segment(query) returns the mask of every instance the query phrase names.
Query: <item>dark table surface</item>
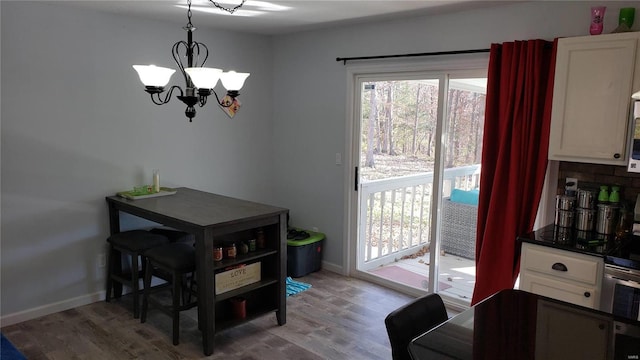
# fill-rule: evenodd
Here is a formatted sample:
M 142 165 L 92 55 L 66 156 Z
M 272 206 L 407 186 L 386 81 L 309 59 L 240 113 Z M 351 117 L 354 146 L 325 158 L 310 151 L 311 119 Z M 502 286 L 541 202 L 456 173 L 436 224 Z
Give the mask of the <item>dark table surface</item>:
M 437 359 L 626 359 L 640 359 L 640 322 L 615 317 L 610 314 L 574 305 L 523 291 L 509 289 L 497 293 L 412 341 L 409 348 L 412 358 L 416 360 Z

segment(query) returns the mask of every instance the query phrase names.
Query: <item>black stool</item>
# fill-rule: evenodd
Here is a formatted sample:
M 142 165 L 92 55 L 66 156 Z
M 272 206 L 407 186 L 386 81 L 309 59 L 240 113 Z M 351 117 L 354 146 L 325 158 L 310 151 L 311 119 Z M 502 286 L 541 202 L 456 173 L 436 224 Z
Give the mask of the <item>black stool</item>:
M 143 256 L 144 251 L 154 247 L 169 243 L 169 239 L 165 236 L 158 234 L 154 234 L 144 230 L 132 230 L 114 234 L 106 240 L 110 245 L 109 253 L 106 292 L 106 302 L 110 302 L 112 297 L 111 293 L 113 289 L 113 297 L 118 298 L 122 295 L 122 285 L 130 286 L 133 297 L 133 308 L 134 318 L 139 318 L 139 280 L 144 273 L 145 264 L 143 257 L 142 262 L 142 273 L 139 272 L 139 257 Z M 131 273 L 125 273 L 122 267 L 122 263 L 121 253 L 130 256 L 131 260 Z
M 192 245 L 184 243 L 173 243 L 150 249 L 144 253 L 147 260 L 144 281 L 144 288 L 141 317 L 142 324 L 146 321 L 147 313 L 150 301 L 156 307 L 167 314 L 172 317 L 173 325 L 172 331 L 173 335 L 173 344 L 178 346 L 179 340 L 179 321 L 180 311 L 187 310 L 197 306 L 197 301 L 191 301 L 191 296 L 194 292 L 192 288 L 186 286 L 184 279 L 187 274 L 191 274 L 191 285 L 193 285 L 193 276 L 195 272 L 195 249 Z M 172 295 L 172 304 L 169 306 L 164 305 L 149 295 L 153 292 L 161 291 L 163 287 L 157 287 L 151 288 L 151 280 L 153 274 L 165 280 L 171 285 Z M 166 278 L 162 275 L 168 275 Z
M 163 235 L 167 237 L 171 243 L 178 242 L 183 243 L 187 243 L 195 246 L 195 236 L 192 234 L 174 229 L 161 227 L 162 228 L 154 228 L 148 231 L 152 233 Z

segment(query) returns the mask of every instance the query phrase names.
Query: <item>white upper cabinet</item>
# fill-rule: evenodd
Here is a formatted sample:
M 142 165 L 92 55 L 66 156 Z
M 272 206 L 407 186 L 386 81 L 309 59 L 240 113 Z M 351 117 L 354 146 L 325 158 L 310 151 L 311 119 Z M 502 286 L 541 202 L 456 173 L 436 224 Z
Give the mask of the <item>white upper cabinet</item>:
M 555 160 L 627 166 L 630 120 L 631 94 L 640 90 L 640 32 L 577 37 L 559 39 L 557 53 L 549 147 L 549 159 Z

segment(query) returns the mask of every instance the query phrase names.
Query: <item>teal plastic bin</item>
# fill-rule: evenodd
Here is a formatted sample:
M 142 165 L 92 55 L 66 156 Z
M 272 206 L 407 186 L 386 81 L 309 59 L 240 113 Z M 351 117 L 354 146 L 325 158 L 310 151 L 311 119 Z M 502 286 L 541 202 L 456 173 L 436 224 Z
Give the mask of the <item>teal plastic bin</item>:
M 321 269 L 321 265 L 323 248 L 325 238 L 325 234 L 318 232 L 314 232 L 306 230 L 296 229 L 300 231 L 305 231 L 311 235 L 307 238 L 299 240 L 291 239 L 287 239 L 287 268 L 288 276 L 295 277 L 301 277 Z

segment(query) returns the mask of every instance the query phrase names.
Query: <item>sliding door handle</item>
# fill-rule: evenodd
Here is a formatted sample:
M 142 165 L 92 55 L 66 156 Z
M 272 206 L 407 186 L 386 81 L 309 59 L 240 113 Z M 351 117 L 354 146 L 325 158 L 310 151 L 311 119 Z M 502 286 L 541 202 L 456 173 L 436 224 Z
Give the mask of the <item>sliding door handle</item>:
M 356 165 L 354 175 L 354 190 L 357 191 L 358 191 L 358 185 L 359 181 L 358 172 L 359 169 Z

